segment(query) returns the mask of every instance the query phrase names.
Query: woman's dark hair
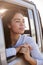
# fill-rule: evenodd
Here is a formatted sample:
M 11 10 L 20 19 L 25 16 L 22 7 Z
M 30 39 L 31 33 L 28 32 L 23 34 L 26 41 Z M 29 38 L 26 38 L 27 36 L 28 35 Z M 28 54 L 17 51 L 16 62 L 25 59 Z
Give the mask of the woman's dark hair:
M 16 13 L 20 13 L 25 14 L 23 12 L 19 11 L 16 12 L 12 10 L 10 10 L 6 12 L 4 17 L 2 18 L 4 31 L 5 38 L 5 42 L 6 48 L 11 47 L 11 40 L 10 35 L 10 31 L 7 25 L 11 22 L 11 20 Z

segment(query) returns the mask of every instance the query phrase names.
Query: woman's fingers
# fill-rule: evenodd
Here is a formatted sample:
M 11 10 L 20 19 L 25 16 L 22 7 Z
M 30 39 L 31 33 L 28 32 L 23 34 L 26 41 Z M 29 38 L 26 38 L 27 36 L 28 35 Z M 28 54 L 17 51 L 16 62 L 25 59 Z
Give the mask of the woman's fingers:
M 32 48 L 29 44 L 25 43 L 25 44 L 17 47 L 16 50 L 18 53 L 22 48 L 23 50 L 22 51 L 24 50 L 25 51 L 29 49 L 31 52 Z M 24 48 L 25 49 L 23 49 L 23 48 Z
M 30 54 L 30 52 L 32 49 L 32 47 L 28 44 L 23 44 L 25 45 L 21 45 L 21 48 L 19 52 L 24 54 L 28 54 L 26 53 Z
M 23 47 L 28 47 L 31 51 L 32 49 L 31 45 L 30 45 L 26 43 L 23 45 L 20 46 Z
M 23 47 L 19 52 L 19 53 L 23 53 L 25 55 L 30 55 L 30 51 L 29 48 Z
M 26 53 L 27 52 L 27 48 L 23 47 L 20 51 L 20 53 Z

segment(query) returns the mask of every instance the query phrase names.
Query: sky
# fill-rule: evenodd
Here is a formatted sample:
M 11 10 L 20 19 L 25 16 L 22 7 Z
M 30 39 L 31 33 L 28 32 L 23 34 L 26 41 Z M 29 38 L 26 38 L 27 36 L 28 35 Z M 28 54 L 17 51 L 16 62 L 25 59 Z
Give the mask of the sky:
M 43 0 L 28 0 L 34 2 L 34 5 L 35 3 L 38 10 L 39 10 L 42 22 L 42 27 L 43 25 Z

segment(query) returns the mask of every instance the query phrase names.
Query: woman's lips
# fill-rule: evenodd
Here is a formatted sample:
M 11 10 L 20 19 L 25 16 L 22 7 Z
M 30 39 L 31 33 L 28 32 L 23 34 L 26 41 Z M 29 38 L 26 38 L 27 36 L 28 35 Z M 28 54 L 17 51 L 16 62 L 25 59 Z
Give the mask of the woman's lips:
M 24 30 L 24 27 L 22 27 L 18 29 L 23 30 Z

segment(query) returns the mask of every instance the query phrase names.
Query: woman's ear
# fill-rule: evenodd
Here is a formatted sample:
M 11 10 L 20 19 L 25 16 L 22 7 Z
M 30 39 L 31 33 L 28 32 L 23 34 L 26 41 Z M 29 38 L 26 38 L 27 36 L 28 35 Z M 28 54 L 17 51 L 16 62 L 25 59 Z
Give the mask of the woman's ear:
M 10 30 L 11 27 L 10 23 L 9 25 L 8 23 L 7 25 Z

